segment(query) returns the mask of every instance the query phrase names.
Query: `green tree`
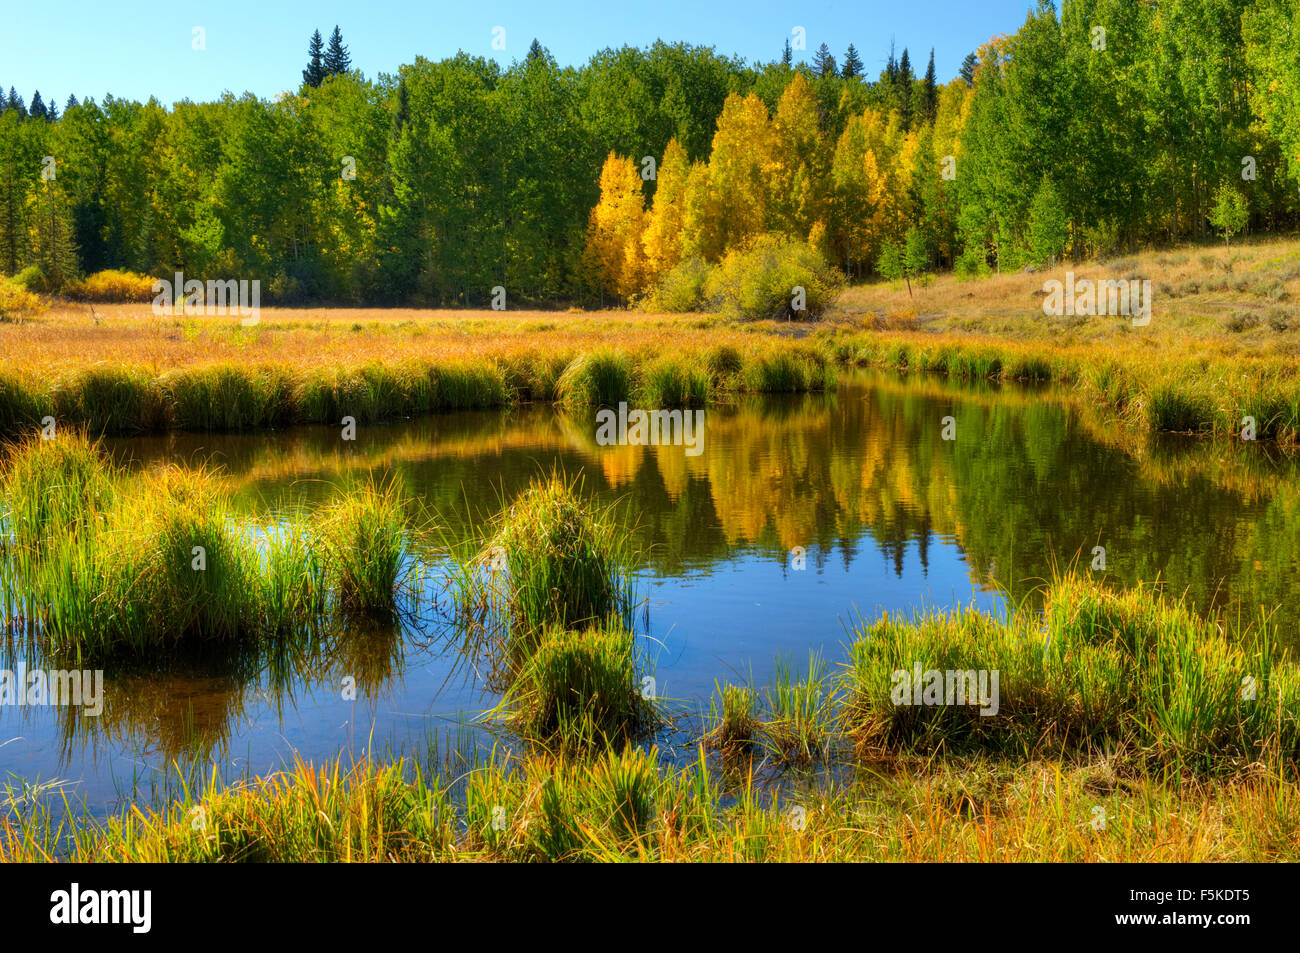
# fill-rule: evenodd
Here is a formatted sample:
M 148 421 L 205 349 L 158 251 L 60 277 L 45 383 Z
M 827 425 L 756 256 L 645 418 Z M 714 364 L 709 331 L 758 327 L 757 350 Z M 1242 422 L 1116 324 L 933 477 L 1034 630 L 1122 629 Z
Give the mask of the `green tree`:
M 319 87 L 328 74 L 323 61 L 323 42 L 319 30 L 314 30 L 309 45 L 309 60 L 307 68 L 302 71 L 303 83 L 312 88 Z
M 349 53 L 343 42 L 340 27 L 336 25 L 331 35 L 328 47 L 323 60 L 323 67 L 326 75 L 344 75 L 350 70 L 351 62 Z
M 1246 198 L 1240 190 L 1225 181 L 1220 185 L 1215 194 L 1214 201 L 1209 217 L 1210 223 L 1224 234 L 1225 245 L 1230 245 L 1231 237 L 1245 229 L 1249 220 L 1249 208 Z
M 1034 262 L 1042 264 L 1053 264 L 1066 248 L 1070 239 L 1069 219 L 1060 197 L 1051 180 L 1044 176 L 1031 202 L 1030 209 L 1030 223 L 1027 243 L 1030 256 Z
M 863 67 L 862 61 L 854 45 L 850 43 L 846 52 L 841 73 L 842 78 L 849 79 L 861 75 Z
M 837 69 L 836 62 L 827 45 L 822 42 L 814 56 L 813 68 L 816 75 L 820 77 L 828 77 L 836 75 Z

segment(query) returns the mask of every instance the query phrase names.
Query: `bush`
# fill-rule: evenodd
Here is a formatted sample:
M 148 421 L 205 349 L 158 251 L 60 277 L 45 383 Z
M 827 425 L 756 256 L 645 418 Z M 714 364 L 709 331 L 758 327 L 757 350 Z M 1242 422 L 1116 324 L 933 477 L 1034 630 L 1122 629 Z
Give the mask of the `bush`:
M 81 281 L 70 284 L 66 291 L 67 296 L 75 300 L 109 302 L 151 302 L 154 296 L 153 285 L 155 279 L 147 275 L 121 270 L 108 269 L 94 274 Z
M 699 310 L 703 304 L 705 284 L 711 271 L 706 262 L 698 257 L 692 257 L 681 262 L 666 273 L 646 301 L 646 309 L 651 311 L 688 312 Z
M 46 308 L 46 304 L 41 298 L 15 279 L 0 278 L 0 320 L 6 320 L 38 313 Z
M 1238 333 L 1258 327 L 1260 323 L 1260 318 L 1251 312 L 1243 311 L 1237 311 L 1224 321 L 1224 326 L 1230 333 Z
M 757 237 L 741 248 L 730 251 L 712 271 L 705 284 L 705 298 L 709 308 L 732 317 L 755 319 L 795 319 L 819 317 L 838 294 L 843 284 L 843 277 L 817 250 L 806 244 L 773 234 L 765 234 Z M 795 312 L 794 288 L 803 288 L 805 309 Z
M 46 278 L 38 265 L 31 265 L 20 271 L 9 279 L 21 289 L 31 292 L 43 292 L 47 290 Z

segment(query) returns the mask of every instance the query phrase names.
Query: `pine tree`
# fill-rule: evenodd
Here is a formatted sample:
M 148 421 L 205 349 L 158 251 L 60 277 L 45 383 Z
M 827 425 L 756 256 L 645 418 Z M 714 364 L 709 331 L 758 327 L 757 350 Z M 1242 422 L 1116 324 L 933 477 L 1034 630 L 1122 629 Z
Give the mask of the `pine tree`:
M 331 35 L 328 48 L 324 58 L 324 68 L 327 75 L 339 75 L 346 74 L 350 68 L 350 56 L 342 41 L 341 29 L 336 25 Z
M 9 90 L 7 105 L 7 110 L 16 111 L 20 118 L 26 118 L 28 114 L 25 104 L 21 96 L 17 94 L 15 89 L 12 85 Z
M 813 66 L 817 76 L 824 77 L 836 75 L 837 69 L 835 59 L 826 44 L 822 43 L 815 54 Z
M 850 43 L 846 52 L 844 62 L 841 71 L 841 76 L 846 79 L 862 75 L 863 64 L 857 51 L 854 44 Z
M 313 88 L 319 87 L 328 74 L 323 64 L 322 51 L 322 40 L 319 30 L 315 30 L 312 35 L 309 46 L 309 63 L 307 68 L 302 71 L 303 83 Z
M 51 96 L 46 106 L 46 120 L 52 123 L 58 120 L 59 116 L 54 97 Z
M 38 195 L 34 196 L 31 218 L 35 227 L 33 255 L 44 276 L 46 287 L 52 291 L 58 292 L 77 275 L 78 267 L 77 251 L 73 236 L 72 216 L 62 188 L 56 181 L 45 181 Z
M 403 130 L 410 120 L 409 93 L 405 77 L 400 77 L 397 92 L 397 104 L 392 123 L 392 138 L 395 140 L 400 138 Z
M 788 37 L 785 41 L 784 48 L 781 60 L 782 65 L 786 68 L 791 68 L 793 62 L 791 45 Z
M 34 93 L 29 110 L 29 114 L 32 118 L 44 120 L 47 118 L 46 108 L 38 89 Z
M 922 95 L 922 109 L 925 122 L 932 123 L 936 116 L 938 104 L 938 95 L 936 71 L 934 59 L 934 52 L 932 48 L 923 82 Z
M 65 105 L 64 110 L 65 115 L 72 109 L 79 105 L 79 101 L 75 95 L 70 95 Z
M 545 50 L 535 37 L 531 44 L 526 58 L 530 61 L 545 57 Z
M 958 74 L 968 87 L 973 85 L 974 72 L 978 63 L 977 56 L 973 52 L 966 55 Z
M 913 114 L 912 99 L 914 76 L 910 63 L 908 51 L 905 47 L 898 64 L 897 91 L 897 98 L 898 108 L 905 128 L 910 128 Z

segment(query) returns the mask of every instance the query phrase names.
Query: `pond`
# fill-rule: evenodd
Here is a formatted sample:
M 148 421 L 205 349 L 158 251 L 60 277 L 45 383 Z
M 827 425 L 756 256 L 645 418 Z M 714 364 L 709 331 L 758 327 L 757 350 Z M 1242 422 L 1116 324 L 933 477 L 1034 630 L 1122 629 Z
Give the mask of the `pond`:
M 238 505 L 251 515 L 326 502 L 341 483 L 371 473 L 396 476 L 446 540 L 462 540 L 543 472 L 581 473 L 586 491 L 618 504 L 634 523 L 644 556 L 637 576 L 657 693 L 689 718 L 706 710 L 719 681 L 768 683 L 780 658 L 803 666 L 815 651 L 834 668 L 857 617 L 970 604 L 993 613 L 1033 596 L 1037 586 L 1072 565 L 1128 586 L 1157 579 L 1204 611 L 1219 610 L 1246 622 L 1269 612 L 1283 643 L 1294 645 L 1300 609 L 1300 478 L 1295 462 L 1262 443 L 1214 444 L 1186 438 L 1140 440 L 1050 390 L 976 386 L 882 374 L 852 378 L 825 395 L 751 397 L 706 411 L 702 453 L 690 455 L 683 446 L 600 446 L 593 418 L 539 405 L 358 427 L 355 441 L 323 426 L 249 435 L 176 434 L 109 441 L 116 459 L 134 468 L 166 461 L 217 466 L 236 488 Z M 383 631 L 341 631 L 325 647 L 299 657 L 173 659 L 142 669 L 105 671 L 103 713 L 75 718 L 65 709 L 0 706 L 0 781 L 62 782 L 67 795 L 100 816 L 173 774 L 172 762 L 233 774 L 269 772 L 297 755 L 314 762 L 350 752 L 430 754 L 449 746 L 486 747 L 498 739 L 473 725 L 498 697 L 477 677 L 443 627 L 416 619 Z M 663 738 L 670 754 L 691 758 L 690 731 Z M 37 666 L 20 645 L 8 644 L 3 667 Z M 440 600 L 436 572 L 428 581 L 424 605 Z

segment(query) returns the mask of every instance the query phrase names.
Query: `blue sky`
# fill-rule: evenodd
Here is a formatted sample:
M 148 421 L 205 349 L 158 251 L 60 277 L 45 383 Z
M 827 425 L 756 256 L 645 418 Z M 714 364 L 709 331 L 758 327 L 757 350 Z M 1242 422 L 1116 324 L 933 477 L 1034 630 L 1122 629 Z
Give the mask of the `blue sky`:
M 658 38 L 708 45 L 750 61 L 776 58 L 795 25 L 806 29 L 808 58 L 825 41 L 839 60 L 847 44 L 853 41 L 872 76 L 884 65 L 892 37 L 900 50 L 908 46 L 918 73 L 934 46 L 940 80 L 952 78 L 965 54 L 995 34 L 1014 31 L 1023 23 L 1032 0 L 930 0 L 791 3 L 772 0 L 583 0 L 488 0 L 450 3 L 425 0 L 322 0 L 308 4 L 242 0 L 161 3 L 144 0 L 75 0 L 54 6 L 26 2 L 7 4 L 0 42 L 0 87 L 15 86 L 27 101 L 35 88 L 62 105 L 70 93 L 101 99 L 105 93 L 143 100 L 154 94 L 166 104 L 180 99 L 209 100 L 228 90 L 269 97 L 298 84 L 311 31 L 318 27 L 324 37 L 339 23 L 356 67 L 372 78 L 421 56 L 438 60 L 461 49 L 507 62 L 522 56 L 535 36 L 565 65 L 578 65 L 603 46 L 646 45 Z M 491 49 L 493 26 L 505 26 L 506 51 Z M 205 30 L 206 50 L 192 49 L 194 27 Z

